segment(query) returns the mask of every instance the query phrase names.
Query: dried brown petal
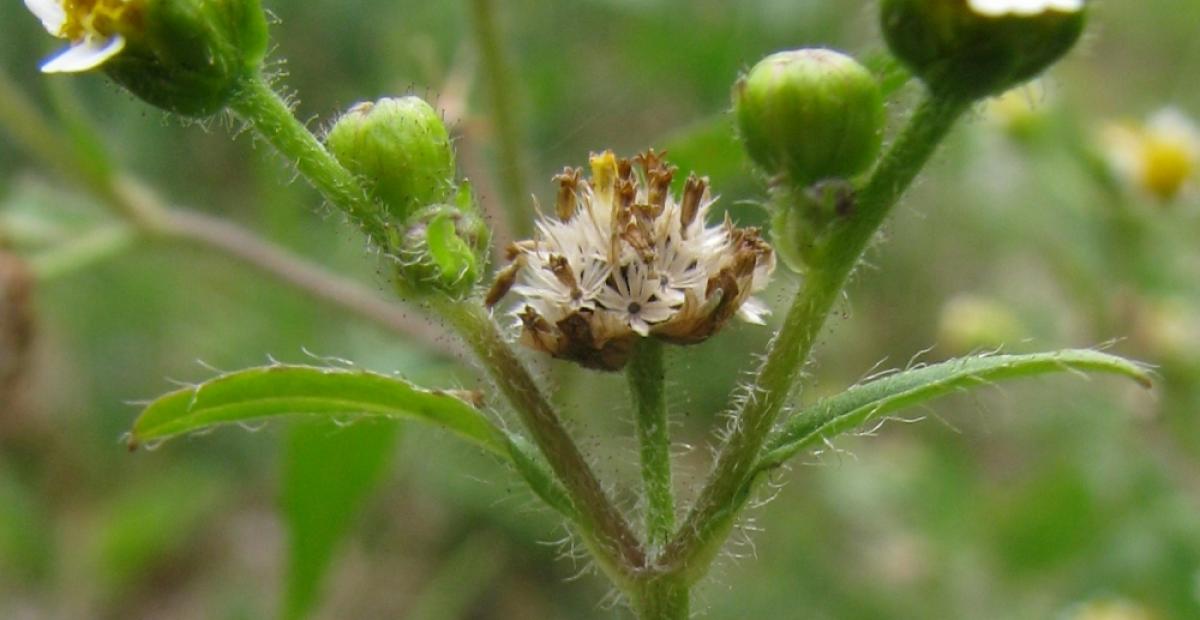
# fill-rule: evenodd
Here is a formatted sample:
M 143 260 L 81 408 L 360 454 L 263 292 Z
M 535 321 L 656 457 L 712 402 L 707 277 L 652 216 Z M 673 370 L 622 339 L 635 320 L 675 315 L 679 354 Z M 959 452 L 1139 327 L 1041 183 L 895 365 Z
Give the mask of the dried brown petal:
M 568 259 L 564 256 L 560 255 L 552 255 L 550 259 L 548 268 L 555 277 L 566 287 L 572 292 L 573 296 L 577 297 L 581 294 L 574 271 L 570 266 Z
M 523 257 L 517 255 L 516 260 L 498 273 L 492 286 L 489 290 L 485 298 L 485 306 L 490 309 L 496 305 L 512 288 L 521 269 L 524 265 Z
M 618 178 L 623 181 L 628 181 L 633 182 L 633 169 L 631 161 L 626 158 L 619 158 L 617 161 L 617 166 Z
M 559 190 L 556 199 L 556 214 L 560 220 L 566 222 L 574 215 L 577 204 L 577 193 L 582 171 L 578 168 L 567 167 L 552 179 L 559 184 Z
M 686 240 L 687 236 L 687 230 L 695 220 L 700 210 L 701 203 L 708 188 L 708 177 L 700 178 L 691 173 L 685 183 L 680 206 L 681 212 L 681 234 Z

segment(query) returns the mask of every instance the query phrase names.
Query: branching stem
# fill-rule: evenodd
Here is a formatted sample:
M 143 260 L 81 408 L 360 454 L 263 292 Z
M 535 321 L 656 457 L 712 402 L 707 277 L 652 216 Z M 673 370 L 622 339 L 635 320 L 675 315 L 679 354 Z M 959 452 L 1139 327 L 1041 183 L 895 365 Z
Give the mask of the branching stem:
M 486 309 L 476 299 L 463 303 L 442 296 L 428 300 L 434 312 L 448 321 L 471 349 L 515 410 L 554 472 L 570 495 L 580 517 L 577 525 L 606 573 L 625 589 L 629 587 L 631 575 L 646 565 L 645 553 L 627 521 L 603 489 L 587 461 L 563 426 L 560 417 L 546 398 L 521 360 L 516 356 Z
M 134 179 L 108 173 L 106 168 L 91 165 L 6 76 L 0 73 L 0 129 L 8 133 L 16 143 L 36 160 L 88 193 L 127 223 L 98 228 L 66 246 L 33 257 L 31 261 L 38 278 L 54 279 L 126 251 L 147 239 L 175 240 L 193 244 L 247 265 L 260 272 L 291 285 L 315 299 L 357 315 L 448 357 L 458 353 L 419 313 L 388 300 L 371 289 L 277 245 L 233 223 L 198 212 L 167 206 L 161 198 Z M 293 138 L 312 153 L 311 135 Z
M 755 460 L 785 403 L 791 399 L 801 371 L 826 320 L 855 266 L 890 211 L 970 102 L 927 96 L 864 186 L 850 215 L 834 224 L 781 327 L 769 346 L 768 353 L 738 413 L 711 475 L 681 527 L 664 550 L 659 563 L 666 570 L 685 574 L 690 583 L 704 575 L 753 490 Z

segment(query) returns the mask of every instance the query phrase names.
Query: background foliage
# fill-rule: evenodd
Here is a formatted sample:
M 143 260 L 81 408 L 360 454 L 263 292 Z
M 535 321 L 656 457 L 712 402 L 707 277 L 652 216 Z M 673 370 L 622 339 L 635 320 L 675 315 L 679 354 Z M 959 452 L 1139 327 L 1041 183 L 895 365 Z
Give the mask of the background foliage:
M 1167 104 L 1200 116 L 1200 6 L 1175 0 L 1097 3 L 1085 43 L 1030 94 L 1043 115 L 1032 131 L 1012 133 L 983 108 L 952 139 L 902 206 L 821 347 L 806 400 L 842 389 L 874 366 L 904 367 L 915 350 L 931 362 L 992 343 L 953 339 L 953 301 L 966 294 L 1004 310 L 1000 340 L 1011 351 L 1094 345 L 1116 339 L 1114 350 L 1161 365 L 1155 398 L 1105 380 L 1038 380 L 937 404 L 919 424 L 888 424 L 873 437 L 847 439 L 780 476 L 779 498 L 752 512 L 753 527 L 699 591 L 696 605 L 714 617 L 913 618 L 1048 618 L 1117 610 L 1126 618 L 1200 618 L 1200 327 L 1194 322 L 1200 308 L 1200 205 L 1194 193 L 1169 206 L 1103 189 L 1076 153 L 1111 118 L 1139 118 Z M 202 251 L 149 242 L 105 263 L 37 285 L 35 355 L 19 391 L 0 400 L 0 617 L 259 618 L 284 609 L 284 584 L 320 564 L 322 542 L 294 552 L 315 562 L 288 575 L 286 514 L 302 510 L 316 533 L 332 527 L 288 490 L 303 473 L 280 457 L 284 444 L 320 459 L 337 448 L 311 444 L 314 434 L 354 446 L 358 433 L 378 449 L 344 466 L 348 482 L 319 478 L 329 506 L 356 502 L 355 482 L 378 477 L 317 595 L 317 617 L 611 618 L 600 578 L 564 582 L 586 567 L 561 557 L 563 529 L 485 455 L 429 428 L 355 427 L 232 429 L 129 455 L 119 441 L 137 412 L 130 402 L 215 373 L 262 363 L 266 355 L 302 364 L 313 351 L 434 386 L 478 388 L 475 373 Z M 525 172 L 543 205 L 553 201 L 549 176 L 564 164 L 582 165 L 589 150 L 669 147 L 680 167 L 710 174 L 725 206 L 744 222 L 762 221 L 761 187 L 720 125 L 737 72 L 773 50 L 825 44 L 866 56 L 879 48 L 871 4 L 820 0 L 503 2 L 501 23 L 515 68 L 512 86 L 531 159 Z M 250 138 L 229 141 L 224 126 L 183 125 L 131 99 L 101 78 L 45 79 L 36 65 L 52 44 L 19 2 L 0 7 L 2 70 L 48 110 L 81 109 L 116 162 L 181 204 L 233 219 L 284 245 L 383 289 L 359 239 L 332 216 L 316 216 L 320 199 Z M 495 193 L 486 102 L 478 78 L 467 4 L 371 0 L 270 0 L 279 68 L 299 95 L 300 116 L 320 125 L 359 99 L 413 91 L 438 101 L 459 124 L 464 166 L 485 198 Z M 708 463 L 711 428 L 728 393 L 769 331 L 741 325 L 702 346 L 668 352 L 682 494 L 693 492 Z M 68 240 L 109 216 L 0 142 L 0 244 L 37 236 Z M 621 378 L 546 365 L 578 433 L 622 498 L 636 481 L 636 452 Z M 1163 306 L 1177 309 L 1169 337 L 1161 338 Z M 796 283 L 781 274 L 778 291 Z

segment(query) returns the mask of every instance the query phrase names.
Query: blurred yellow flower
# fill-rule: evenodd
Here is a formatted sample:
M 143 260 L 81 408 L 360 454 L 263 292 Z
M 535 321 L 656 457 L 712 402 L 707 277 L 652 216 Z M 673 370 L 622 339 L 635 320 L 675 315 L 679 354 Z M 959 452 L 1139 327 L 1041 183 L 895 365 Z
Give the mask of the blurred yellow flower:
M 1103 130 L 1102 139 L 1109 162 L 1120 177 L 1130 185 L 1165 202 L 1173 201 L 1196 179 L 1200 168 L 1200 133 L 1193 121 L 1177 109 L 1168 108 L 1155 113 L 1145 124 L 1123 123 L 1112 123 Z
M 989 122 L 1014 138 L 1027 138 L 1036 131 L 1045 115 L 1044 105 L 1049 97 L 1043 83 L 1038 79 L 1027 84 L 1010 90 L 987 101 L 984 110 L 984 116 Z

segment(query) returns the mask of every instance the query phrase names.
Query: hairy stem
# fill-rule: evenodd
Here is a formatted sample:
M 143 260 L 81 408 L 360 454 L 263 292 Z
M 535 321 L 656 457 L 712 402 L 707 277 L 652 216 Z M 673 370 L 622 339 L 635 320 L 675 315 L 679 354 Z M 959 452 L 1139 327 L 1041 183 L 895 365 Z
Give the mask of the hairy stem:
M 631 596 L 631 603 L 638 620 L 686 620 L 690 616 L 689 601 L 689 585 L 679 577 L 663 576 L 642 581 Z
M 508 217 L 508 229 L 518 234 L 527 231 L 529 222 L 528 211 L 522 207 L 530 199 L 525 175 L 526 164 L 522 147 L 520 127 L 512 94 L 517 90 L 499 31 L 494 0 L 470 0 L 470 7 L 473 19 L 474 33 L 483 65 L 489 102 L 495 131 L 498 161 L 497 168 L 505 197 L 505 204 Z
M 627 373 L 634 404 L 637 432 L 640 448 L 641 471 L 645 506 L 645 524 L 647 545 L 653 549 L 666 543 L 674 528 L 675 506 L 673 498 L 669 432 L 664 387 L 663 344 L 654 338 L 641 338 L 636 346 Z
M 752 492 L 755 461 L 784 404 L 792 397 L 795 385 L 830 312 L 857 263 L 889 212 L 966 108 L 970 102 L 927 96 L 860 192 L 852 212 L 833 226 L 781 327 L 771 343 L 765 359 L 740 408 L 711 475 L 681 527 L 663 552 L 660 564 L 695 581 L 705 573 Z
M 419 313 L 392 302 L 358 282 L 339 275 L 228 221 L 184 209 L 167 207 L 163 200 L 136 180 L 107 172 L 87 163 L 66 137 L 0 72 L 0 127 L 28 154 L 98 200 L 130 225 L 99 228 L 64 248 L 33 257 L 33 268 L 40 278 L 57 278 L 125 251 L 144 239 L 182 240 L 234 259 L 268 276 L 274 277 L 319 300 L 375 323 L 447 357 L 458 353 Z
M 455 301 L 445 297 L 435 297 L 429 302 L 435 312 L 446 319 L 474 352 L 517 413 L 554 472 L 569 493 L 579 515 L 581 532 L 603 568 L 619 585 L 628 588 L 631 574 L 645 566 L 645 553 L 625 518 L 604 491 L 585 458 L 567 432 L 555 410 L 547 400 L 529 372 L 502 336 L 488 312 L 479 303 Z
M 297 169 L 328 201 L 351 217 L 375 243 L 386 244 L 386 228 L 383 223 L 380 209 L 370 198 L 358 179 L 335 159 L 316 137 L 293 114 L 289 106 L 260 74 L 244 81 L 230 104 L 230 108 L 248 123 L 263 138 L 295 165 Z

